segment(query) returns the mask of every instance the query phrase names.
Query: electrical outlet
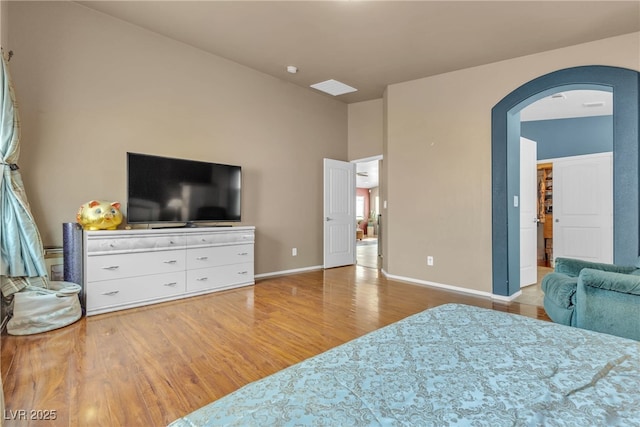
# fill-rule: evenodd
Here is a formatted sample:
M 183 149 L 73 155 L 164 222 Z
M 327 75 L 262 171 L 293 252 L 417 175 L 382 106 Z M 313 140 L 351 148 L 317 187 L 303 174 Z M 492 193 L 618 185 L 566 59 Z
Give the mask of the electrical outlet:
M 429 266 L 433 266 L 434 264 L 434 260 L 433 256 L 428 256 L 427 259 L 427 265 Z
M 292 248 L 292 256 L 297 256 L 297 248 Z

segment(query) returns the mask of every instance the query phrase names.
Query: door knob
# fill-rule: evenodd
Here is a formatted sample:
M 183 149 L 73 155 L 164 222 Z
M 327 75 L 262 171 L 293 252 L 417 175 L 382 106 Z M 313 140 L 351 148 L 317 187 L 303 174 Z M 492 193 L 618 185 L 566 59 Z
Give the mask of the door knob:
M 331 221 L 332 219 L 333 218 L 327 217 L 326 216 L 326 221 Z

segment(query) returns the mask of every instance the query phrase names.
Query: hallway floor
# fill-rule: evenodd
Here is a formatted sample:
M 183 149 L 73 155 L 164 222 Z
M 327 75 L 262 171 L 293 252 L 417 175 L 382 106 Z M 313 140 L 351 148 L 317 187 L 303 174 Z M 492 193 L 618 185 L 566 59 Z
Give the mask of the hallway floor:
M 364 238 L 366 239 L 356 241 L 356 255 L 357 265 L 372 268 L 381 268 L 381 259 L 378 255 L 378 238 Z
M 541 282 L 544 276 L 549 273 L 553 271 L 553 268 L 548 267 L 538 266 L 537 283 L 533 285 L 528 286 L 521 288 L 522 294 L 513 301 L 515 301 L 524 304 L 535 305 L 541 307 L 543 306 L 543 301 L 544 295 L 541 289 Z

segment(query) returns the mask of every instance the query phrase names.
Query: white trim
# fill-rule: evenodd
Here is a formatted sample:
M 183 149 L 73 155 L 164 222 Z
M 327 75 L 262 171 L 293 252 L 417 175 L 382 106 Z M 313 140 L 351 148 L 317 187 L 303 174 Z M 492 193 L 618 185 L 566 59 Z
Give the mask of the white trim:
M 322 265 L 315 266 L 311 266 L 297 269 L 295 269 L 273 272 L 257 274 L 254 276 L 256 280 L 257 279 L 272 277 L 292 274 L 305 272 L 324 269 Z
M 369 162 L 377 160 L 383 160 L 383 155 L 376 155 L 374 156 L 352 160 L 349 162 L 356 163 L 360 163 Z
M 511 302 L 522 294 L 522 293 L 523 292 L 519 291 L 514 294 L 510 296 L 505 296 L 493 294 L 491 295 L 492 299 L 507 302 Z
M 451 291 L 474 295 L 501 301 L 510 302 L 521 295 L 521 290 L 510 296 L 504 296 L 493 294 L 488 292 L 480 291 L 444 284 L 417 279 L 389 274 L 383 269 L 381 269 L 382 274 L 389 279 L 412 283 L 424 286 L 427 286 L 439 288 Z
M 494 295 L 488 292 L 480 291 L 439 283 L 417 279 L 394 275 L 384 273 L 387 277 L 391 279 L 413 283 L 425 286 L 435 287 L 452 291 L 475 295 L 490 298 Z

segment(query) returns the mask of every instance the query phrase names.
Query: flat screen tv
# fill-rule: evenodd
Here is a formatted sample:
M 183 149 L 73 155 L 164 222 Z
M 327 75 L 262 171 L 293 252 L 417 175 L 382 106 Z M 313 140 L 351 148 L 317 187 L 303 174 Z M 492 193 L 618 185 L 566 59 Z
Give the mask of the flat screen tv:
M 197 222 L 228 222 L 241 220 L 241 167 L 237 166 L 200 161 L 165 157 L 134 153 L 127 153 L 127 182 L 128 186 L 127 219 L 128 223 L 161 223 L 166 222 L 191 224 Z

